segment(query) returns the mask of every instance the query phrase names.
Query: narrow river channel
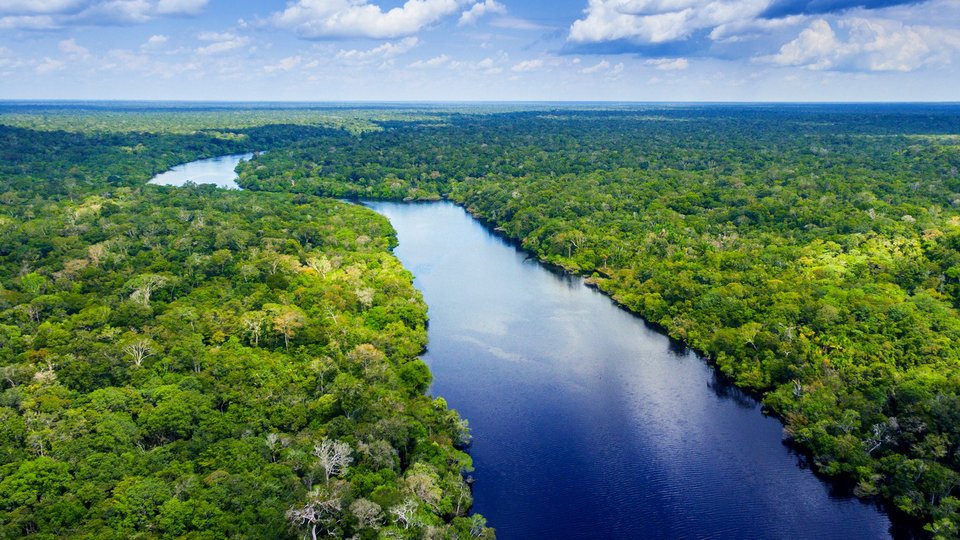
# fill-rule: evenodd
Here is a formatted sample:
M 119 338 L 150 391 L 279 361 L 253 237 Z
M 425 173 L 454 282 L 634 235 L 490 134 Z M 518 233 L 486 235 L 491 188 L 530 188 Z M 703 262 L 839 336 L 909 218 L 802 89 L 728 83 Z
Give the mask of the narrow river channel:
M 697 356 L 621 309 L 577 278 L 555 274 L 496 236 L 452 203 L 404 203 L 370 202 L 365 204 L 388 218 L 399 234 L 395 254 L 412 273 L 430 308 L 429 350 L 423 357 L 434 373 L 433 395 L 442 396 L 472 424 L 475 510 L 485 515 L 501 539 L 632 538 L 815 539 L 871 539 L 891 537 L 890 521 L 879 509 L 852 498 L 835 496 L 782 442 L 782 427 L 778 420 L 763 416 L 756 401 L 716 378 L 714 370 Z M 236 188 L 234 168 L 245 154 L 187 163 L 154 178 L 151 183 L 179 186 L 188 181 Z
M 837 497 L 782 442 L 781 422 L 762 415 L 755 400 L 717 379 L 714 371 L 702 359 L 613 304 L 607 297 L 586 287 L 580 279 L 553 273 L 498 237 L 453 204 L 368 202 L 368 206 L 390 219 L 398 234 L 397 256 L 412 273 L 430 308 L 429 351 L 423 356 L 434 374 L 433 394 L 442 396 L 470 422 L 473 435 L 475 511 L 484 514 L 502 539 L 539 538 L 837 538 L 890 538 L 890 521 L 881 511 L 856 499 Z
M 175 186 L 182 186 L 188 182 L 196 184 L 213 184 L 223 188 L 234 189 L 240 189 L 235 181 L 237 177 L 235 170 L 240 161 L 250 159 L 255 155 L 252 153 L 221 156 L 207 159 L 199 160 L 177 166 L 154 177 L 149 183 L 160 185 Z

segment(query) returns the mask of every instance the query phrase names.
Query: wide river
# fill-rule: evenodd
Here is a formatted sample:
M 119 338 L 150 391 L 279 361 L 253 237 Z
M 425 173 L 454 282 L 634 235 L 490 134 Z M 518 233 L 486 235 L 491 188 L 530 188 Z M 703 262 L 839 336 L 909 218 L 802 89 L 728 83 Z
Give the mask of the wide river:
M 429 349 L 424 358 L 434 372 L 433 394 L 442 396 L 472 424 L 475 510 L 485 515 L 501 539 L 578 538 L 871 539 L 891 537 L 890 521 L 879 509 L 852 498 L 835 496 L 783 443 L 781 422 L 763 415 L 756 401 L 717 378 L 714 370 L 699 357 L 584 285 L 581 279 L 554 273 L 495 235 L 454 204 L 368 202 L 367 206 L 388 217 L 399 234 L 395 253 L 412 273 L 430 308 Z M 248 154 L 192 162 L 156 177 L 151 183 L 179 185 L 187 181 L 235 187 L 235 165 Z
M 453 203 L 406 203 L 366 202 L 367 206 L 388 217 L 399 234 L 395 253 L 411 272 L 429 307 L 429 349 L 424 358 L 434 372 L 433 394 L 442 396 L 471 423 L 473 440 L 475 510 L 486 516 L 501 538 L 584 538 L 877 539 L 891 536 L 889 518 L 876 508 L 852 498 L 835 496 L 783 443 L 781 422 L 761 414 L 758 402 L 720 380 L 704 360 L 625 311 L 575 278 L 554 273 L 495 235 Z

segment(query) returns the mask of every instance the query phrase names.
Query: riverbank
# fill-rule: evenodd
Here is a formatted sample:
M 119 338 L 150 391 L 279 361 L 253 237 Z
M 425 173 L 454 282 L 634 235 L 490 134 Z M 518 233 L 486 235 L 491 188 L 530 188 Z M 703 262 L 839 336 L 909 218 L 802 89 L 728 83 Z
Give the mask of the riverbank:
M 389 218 L 398 234 L 397 256 L 412 273 L 430 309 L 430 346 L 424 358 L 435 375 L 433 389 L 470 420 L 474 438 L 471 450 L 475 466 L 474 503 L 506 539 L 583 533 L 623 539 L 641 536 L 679 537 L 715 534 L 730 536 L 796 537 L 797 531 L 808 531 L 810 536 L 830 537 L 840 530 L 846 537 L 875 538 L 889 535 L 887 519 L 856 499 L 837 498 L 782 445 L 780 421 L 760 415 L 758 403 L 715 376 L 716 371 L 694 354 L 584 285 L 581 279 L 544 268 L 451 203 L 412 203 L 366 202 Z

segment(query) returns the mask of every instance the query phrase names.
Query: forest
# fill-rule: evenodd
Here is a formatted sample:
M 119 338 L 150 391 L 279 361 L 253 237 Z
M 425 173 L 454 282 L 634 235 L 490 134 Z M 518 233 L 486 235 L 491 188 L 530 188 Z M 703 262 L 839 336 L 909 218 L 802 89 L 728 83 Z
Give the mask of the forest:
M 333 199 L 452 200 L 547 263 L 584 277 L 619 303 L 700 352 L 735 384 L 756 394 L 823 475 L 854 484 L 857 496 L 881 500 L 938 539 L 960 535 L 960 109 L 954 105 L 647 105 L 544 107 L 488 110 L 426 106 L 410 110 L 252 110 L 249 116 L 207 110 L 117 111 L 16 107 L 0 111 L 0 385 L 0 536 L 207 537 L 311 534 L 476 537 L 493 535 L 481 516 L 469 515 L 467 426 L 442 400 L 425 397 L 430 372 L 417 356 L 426 344 L 426 306 L 389 250 L 396 241 L 388 222 L 368 211 Z M 265 151 L 239 167 L 241 192 L 145 186 L 151 175 L 191 159 L 244 151 Z
M 473 500 L 464 475 L 471 470 L 468 425 L 440 399 L 425 395 L 432 376 L 418 356 L 426 344 L 426 307 L 409 274 L 388 251 L 397 241 L 388 221 L 365 208 L 314 196 L 218 190 L 209 186 L 174 188 L 144 185 L 152 175 L 184 161 L 254 148 L 263 150 L 313 133 L 313 127 L 261 126 L 228 135 L 210 130 L 185 135 L 174 114 L 157 131 L 50 130 L 0 126 L 0 508 L 0 538 L 290 538 L 298 536 L 484 538 L 494 535 L 481 515 L 468 515 Z
M 455 113 L 434 122 L 382 122 L 383 131 L 352 136 L 332 132 L 256 158 L 242 168 L 239 183 L 249 189 L 359 198 L 422 199 L 450 198 L 549 264 L 583 275 L 618 302 L 701 352 L 738 385 L 759 394 L 770 411 L 781 417 L 792 440 L 810 453 L 819 473 L 854 483 L 858 496 L 882 498 L 904 515 L 922 522 L 934 537 L 956 537 L 960 521 L 960 318 L 960 175 L 960 111 L 954 105 L 759 106 L 658 106 L 618 109 L 511 112 L 484 115 Z

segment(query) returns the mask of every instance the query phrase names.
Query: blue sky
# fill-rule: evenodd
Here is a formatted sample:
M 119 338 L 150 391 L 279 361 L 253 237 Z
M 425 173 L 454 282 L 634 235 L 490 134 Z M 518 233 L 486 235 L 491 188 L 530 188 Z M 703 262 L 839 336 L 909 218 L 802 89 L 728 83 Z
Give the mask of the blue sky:
M 0 0 L 0 99 L 105 99 L 330 101 L 591 100 L 648 101 L 960 101 L 960 0 L 738 0 L 279 0 Z

